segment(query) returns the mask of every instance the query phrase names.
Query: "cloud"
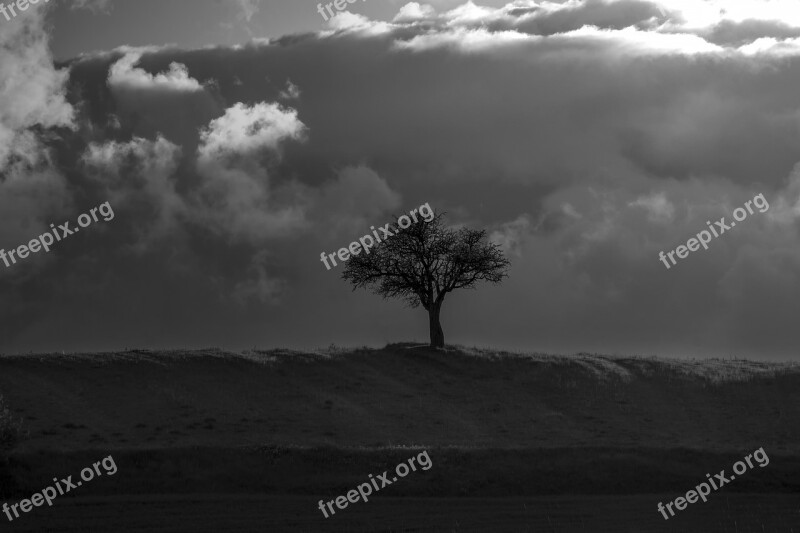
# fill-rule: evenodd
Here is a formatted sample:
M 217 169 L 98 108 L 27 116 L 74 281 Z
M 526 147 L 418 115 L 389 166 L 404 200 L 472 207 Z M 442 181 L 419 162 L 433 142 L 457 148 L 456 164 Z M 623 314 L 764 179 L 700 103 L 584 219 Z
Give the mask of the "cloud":
M 65 127 L 74 127 L 74 109 L 66 100 L 66 83 L 69 74 L 67 70 L 59 70 L 54 67 L 53 60 L 48 48 L 49 40 L 44 30 L 44 10 L 33 10 L 24 17 L 15 18 L 14 24 L 6 24 L 0 36 L 0 63 L 3 67 L 0 71 L 0 172 L 8 164 L 13 148 L 36 151 L 40 148 L 36 143 L 14 140 L 20 135 L 27 136 L 30 128 L 38 125 L 44 128 Z M 22 156 L 36 157 L 29 151 Z
M 342 11 L 335 14 L 335 16 L 328 20 L 327 24 L 333 31 L 358 31 L 367 34 L 377 34 L 386 33 L 390 27 L 388 24 L 373 21 L 363 15 L 349 12 L 350 11 Z
M 116 112 L 124 129 L 131 129 L 134 134 L 147 138 L 162 134 L 170 140 L 183 145 L 188 139 L 183 133 L 187 125 L 198 127 L 220 114 L 223 108 L 212 93 L 197 80 L 191 77 L 185 64 L 171 61 L 165 72 L 153 74 L 136 65 L 143 61 L 146 52 L 156 57 L 155 49 L 139 49 L 121 48 L 123 55 L 110 66 L 107 84 L 117 105 Z
M 401 195 L 392 189 L 390 185 L 373 170 L 363 165 L 349 166 L 337 172 L 336 179 L 327 183 L 319 189 L 313 208 L 320 233 L 335 237 L 368 233 L 369 226 L 379 223 L 391 212 L 402 208 Z
M 236 5 L 239 9 L 238 17 L 243 21 L 250 22 L 253 16 L 260 11 L 261 0 L 235 0 Z
M 508 254 L 512 254 L 519 257 L 522 253 L 521 247 L 525 239 L 531 232 L 531 221 L 527 215 L 522 215 L 510 222 L 505 223 L 499 228 L 493 231 L 489 236 L 489 241 L 500 246 L 501 250 Z
M 449 1 L 405 4 L 389 23 L 347 13 L 318 33 L 255 41 L 239 47 L 117 49 L 70 63 L 70 108 L 60 97 L 64 76 L 48 66 L 53 90 L 29 106 L 25 90 L 7 93 L 15 120 L 2 122 L 15 139 L 0 148 L 22 155 L 7 158 L 15 171 L 6 208 L 21 219 L 54 221 L 43 214 L 67 210 L 72 199 L 114 197 L 122 213 L 114 222 L 121 231 L 93 256 L 119 261 L 87 267 L 75 290 L 118 298 L 131 279 L 164 290 L 136 294 L 132 300 L 192 318 L 210 338 L 234 338 L 233 330 L 271 345 L 381 342 L 420 334 L 393 321 L 394 306 L 364 293 L 353 293 L 318 261 L 319 252 L 334 250 L 427 201 L 451 223 L 486 229 L 512 258 L 511 277 L 500 287 L 457 296 L 445 307 L 447 335 L 462 342 L 521 348 L 700 355 L 786 355 L 800 342 L 791 319 L 797 312 L 800 189 L 797 166 L 800 161 L 800 66 L 794 60 L 800 28 L 788 3 L 786 17 L 776 21 L 774 4 L 748 1 L 723 13 L 716 2 L 612 0 L 541 2 L 521 0 L 499 7 Z M 667 271 L 657 258 L 762 191 L 772 206 Z M 132 332 L 112 303 L 98 306 L 111 331 Z M 64 331 L 90 338 L 88 326 L 64 312 Z M 38 124 L 80 125 L 67 140 Z M 114 275 L 116 294 L 99 289 L 93 278 Z M 485 309 L 499 309 L 526 320 L 494 319 Z M 79 263 L 78 248 L 61 247 L 59 254 L 75 253 L 60 268 Z M 2 229 L 28 232 L 11 214 Z M 317 321 L 313 332 L 295 319 Z M 179 330 L 178 321 L 166 315 L 163 322 Z M 66 296 L 54 298 L 69 310 Z
M 0 140 L 0 211 L 4 220 L 0 227 L 0 247 L 10 248 L 27 242 L 35 236 L 47 230 L 49 224 L 69 210 L 72 203 L 71 192 L 48 144 L 56 135 L 54 129 L 75 130 L 75 110 L 66 97 L 69 72 L 55 68 L 49 49 L 49 40 L 44 28 L 45 9 L 34 9 L 10 23 L 5 23 L 0 34 Z M 11 273 L 3 267 L 0 275 L 20 274 L 21 268 Z
M 302 139 L 306 127 L 298 119 L 296 110 L 286 109 L 277 104 L 261 103 L 250 106 L 239 103 L 227 109 L 222 117 L 213 120 L 201 135 L 202 145 L 199 150 L 199 159 L 201 163 L 211 164 L 214 159 L 238 155 L 245 157 L 256 155 L 265 150 L 277 152 L 282 142 L 287 138 Z
M 199 82 L 189 76 L 186 66 L 176 62 L 171 63 L 167 72 L 154 75 L 147 73 L 143 69 L 134 67 L 141 59 L 143 53 L 135 52 L 129 52 L 111 66 L 108 81 L 110 88 L 121 90 L 151 90 L 185 92 L 194 92 L 204 90 Z
M 96 14 L 98 13 L 109 14 L 112 6 L 112 0 L 73 0 L 70 4 L 70 8 L 74 10 L 77 9 L 86 9 Z
M 645 196 L 641 196 L 634 201 L 628 203 L 628 207 L 639 207 L 644 209 L 647 213 L 648 219 L 652 222 L 658 222 L 667 223 L 671 222 L 674 216 L 675 210 L 674 206 L 670 203 L 663 192 Z
M 299 87 L 291 82 L 291 80 L 287 80 L 286 89 L 280 92 L 280 97 L 284 99 L 298 99 L 301 94 Z
M 187 214 L 187 205 L 177 190 L 176 172 L 181 156 L 181 148 L 160 136 L 154 142 L 137 136 L 127 142 L 90 143 L 82 159 L 83 164 L 104 191 L 104 196 L 116 209 L 138 214 L 135 223 L 131 225 L 135 240 L 132 248 L 139 253 L 151 248 L 154 240 L 180 236 L 182 229 L 180 222 Z
M 239 103 L 227 109 L 222 117 L 213 120 L 201 133 L 197 156 L 197 170 L 203 181 L 194 200 L 201 206 L 197 219 L 217 233 L 225 233 L 233 239 L 256 242 L 301 228 L 306 224 L 301 194 L 291 184 L 278 188 L 270 179 L 270 168 L 281 159 L 281 145 L 289 141 L 302 141 L 306 134 L 306 127 L 299 119 L 295 110 L 282 108 L 279 104 L 260 103 L 250 106 Z
M 739 22 L 723 20 L 714 25 L 699 32 L 702 37 L 708 41 L 722 46 L 739 48 L 754 44 L 762 38 L 789 39 L 800 37 L 800 27 L 793 27 L 781 21 L 746 20 Z
M 396 16 L 394 17 L 393 22 L 398 23 L 410 23 L 432 19 L 436 14 L 435 8 L 428 4 L 421 4 L 417 2 L 410 2 L 401 7 Z
M 792 57 L 800 55 L 800 37 L 796 38 L 777 39 L 770 37 L 761 37 L 750 43 L 741 46 L 738 51 L 747 56 L 754 56 L 761 55 L 771 57 Z
M 279 302 L 282 292 L 286 289 L 286 285 L 285 281 L 275 278 L 268 272 L 269 254 L 263 250 L 255 254 L 248 269 L 249 273 L 252 277 L 237 282 L 233 289 L 232 294 L 233 299 L 242 306 L 252 301 L 264 304 L 267 303 L 274 304 Z

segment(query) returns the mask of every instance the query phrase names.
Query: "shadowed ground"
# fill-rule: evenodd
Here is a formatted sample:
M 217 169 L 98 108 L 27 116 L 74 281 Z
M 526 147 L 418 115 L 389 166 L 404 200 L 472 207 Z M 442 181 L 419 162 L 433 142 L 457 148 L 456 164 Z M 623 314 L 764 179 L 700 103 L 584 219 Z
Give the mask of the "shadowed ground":
M 21 450 L 137 449 L 182 446 L 302 445 L 307 446 L 390 446 L 399 445 L 501 447 L 644 447 L 747 451 L 763 446 L 770 453 L 800 453 L 800 366 L 742 361 L 713 361 L 701 362 L 590 356 L 502 355 L 472 351 L 435 352 L 425 348 L 411 349 L 406 345 L 392 345 L 384 349 L 312 354 L 282 351 L 236 354 L 220 352 L 130 352 L 111 354 L 0 357 L 0 391 L 17 413 L 25 417 L 32 436 Z
M 567 357 L 508 354 L 462 349 L 439 352 L 407 345 L 390 345 L 383 349 L 303 353 L 280 350 L 234 354 L 221 351 L 0 356 L 0 391 L 17 415 L 24 417 L 32 436 L 0 468 L 0 492 L 12 503 L 50 484 L 53 476 L 68 476 L 112 453 L 120 471 L 85 484 L 51 509 L 38 508 L 8 526 L 19 531 L 646 531 L 800 531 L 800 369 L 797 365 L 715 360 L 699 362 L 583 355 Z M 434 466 L 427 472 L 414 472 L 376 497 L 325 521 L 315 504 L 321 498 L 333 498 L 423 449 L 428 450 Z M 657 502 L 674 499 L 704 480 L 706 472 L 730 471 L 732 462 L 763 446 L 771 464 L 748 471 L 702 505 L 695 504 L 667 523 L 656 511 Z M 657 492 L 664 496 L 630 496 Z
M 315 508 L 318 497 L 233 497 L 220 495 L 202 497 L 178 496 L 127 498 L 79 499 L 47 509 L 39 509 L 3 529 L 22 533 L 112 531 L 120 533 L 167 532 L 217 533 L 222 531 L 255 533 L 292 531 L 303 532 L 502 532 L 565 533 L 797 533 L 800 529 L 800 496 L 732 495 L 711 499 L 705 504 L 692 506 L 667 522 L 656 511 L 654 503 L 665 497 L 656 495 L 610 497 L 470 498 L 378 498 L 365 504 L 356 504 L 327 519 Z

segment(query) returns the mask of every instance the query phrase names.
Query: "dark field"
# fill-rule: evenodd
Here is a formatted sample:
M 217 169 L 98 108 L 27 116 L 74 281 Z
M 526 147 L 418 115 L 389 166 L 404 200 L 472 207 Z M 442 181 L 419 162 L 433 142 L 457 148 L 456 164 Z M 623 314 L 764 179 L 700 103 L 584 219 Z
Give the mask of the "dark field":
M 784 495 L 739 495 L 713 497 L 706 504 L 692 506 L 667 522 L 656 512 L 654 503 L 667 496 L 651 495 L 611 497 L 598 496 L 478 499 L 474 498 L 378 498 L 365 504 L 356 504 L 325 520 L 316 507 L 317 497 L 274 497 L 210 495 L 121 498 L 81 498 L 59 504 L 51 509 L 38 509 L 3 530 L 30 533 L 56 532 L 60 533 L 105 532 L 131 533 L 156 532 L 216 533 L 221 532 L 424 532 L 649 533 L 704 533 L 708 532 L 753 533 L 774 532 L 797 533 L 800 529 L 800 497 Z
M 501 497 L 581 494 L 600 495 L 672 492 L 678 496 L 705 480 L 705 472 L 731 471 L 731 465 L 742 456 L 737 454 L 704 452 L 680 449 L 618 449 L 589 447 L 549 449 L 480 449 L 427 447 L 432 466 L 426 471 L 418 470 L 380 492 L 385 497 Z M 112 476 L 103 476 L 83 485 L 74 495 L 189 494 L 208 493 L 293 495 L 324 494 L 341 494 L 366 480 L 369 474 L 377 475 L 419 453 L 421 448 L 287 448 L 270 446 L 258 448 L 187 448 L 112 452 L 119 471 Z M 50 484 L 54 475 L 78 474 L 82 468 L 102 458 L 105 452 L 98 450 L 63 454 L 52 452 L 16 454 L 0 472 L 15 481 L 13 493 L 24 495 Z M 723 488 L 723 493 L 800 493 L 800 463 L 795 456 L 771 454 L 768 466 L 751 469 Z
M 618 447 L 686 448 L 709 451 L 748 452 L 763 446 L 768 453 L 800 453 L 800 366 L 737 360 L 688 361 L 594 356 L 515 355 L 454 349 L 446 353 L 392 344 L 383 349 L 303 353 L 280 350 L 240 354 L 210 350 L 198 352 L 158 352 L 136 351 L 111 354 L 0 356 L 0 389 L 13 410 L 25 418 L 32 437 L 19 450 L 139 449 L 194 446 L 286 445 L 356 447 L 411 446 L 458 446 L 504 448 Z
M 24 419 L 30 435 L 0 466 L 0 495 L 12 503 L 110 454 L 114 456 L 119 472 L 87 483 L 51 508 L 38 508 L 9 524 L 10 531 L 188 531 L 322 531 L 775 532 L 800 533 L 800 372 L 795 365 L 741 361 L 684 361 L 580 355 L 568 357 L 503 354 L 463 349 L 444 352 L 393 344 L 381 350 L 225 353 L 220 351 L 151 353 L 141 351 L 112 354 L 0 356 L 0 388 L 13 412 Z M 316 506 L 320 498 L 332 499 L 424 449 L 429 452 L 433 467 L 411 474 L 364 503 L 354 504 L 326 521 Z M 656 509 L 658 501 L 668 502 L 704 481 L 706 472 L 730 471 L 732 463 L 762 446 L 771 462 L 756 468 L 666 522 Z

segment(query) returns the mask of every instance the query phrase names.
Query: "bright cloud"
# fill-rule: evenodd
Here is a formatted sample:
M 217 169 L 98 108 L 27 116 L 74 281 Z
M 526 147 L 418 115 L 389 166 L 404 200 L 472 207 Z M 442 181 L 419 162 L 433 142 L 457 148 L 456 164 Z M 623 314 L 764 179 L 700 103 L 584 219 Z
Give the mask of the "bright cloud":
M 148 73 L 140 68 L 134 68 L 143 55 L 138 52 L 129 52 L 115 63 L 110 70 L 108 81 L 110 86 L 125 89 L 141 90 L 152 89 L 185 92 L 201 91 L 203 88 L 198 81 L 190 77 L 186 66 L 175 62 L 171 63 L 167 72 L 154 75 Z
M 227 109 L 222 117 L 213 120 L 201 133 L 197 156 L 197 171 L 204 180 L 194 200 L 201 206 L 196 212 L 200 221 L 216 232 L 230 235 L 231 239 L 257 242 L 267 238 L 283 235 L 293 229 L 302 228 L 305 224 L 304 208 L 296 202 L 301 202 L 300 193 L 290 184 L 283 188 L 275 188 L 270 179 L 270 167 L 280 159 L 282 143 L 289 141 L 303 141 L 307 128 L 299 119 L 295 110 L 282 108 L 279 104 L 260 103 L 250 106 L 239 103 Z

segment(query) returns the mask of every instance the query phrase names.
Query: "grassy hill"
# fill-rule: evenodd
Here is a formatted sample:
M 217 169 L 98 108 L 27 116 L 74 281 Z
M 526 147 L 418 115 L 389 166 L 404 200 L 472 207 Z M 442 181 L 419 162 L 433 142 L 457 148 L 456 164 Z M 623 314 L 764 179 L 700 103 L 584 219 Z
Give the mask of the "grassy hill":
M 800 475 L 800 365 L 729 360 L 686 361 L 589 355 L 559 356 L 502 353 L 462 348 L 439 351 L 398 343 L 381 349 L 327 350 L 311 353 L 279 350 L 230 353 L 219 351 L 25 355 L 0 357 L 0 391 L 17 415 L 24 417 L 30 436 L 14 453 L 9 469 L 19 490 L 49 479 L 58 471 L 75 470 L 112 452 L 118 460 L 120 475 L 105 490 L 124 492 L 202 492 L 204 479 L 209 490 L 302 493 L 351 487 L 367 473 L 384 471 L 420 448 L 428 449 L 436 467 L 397 489 L 410 494 L 487 495 L 563 492 L 628 492 L 689 487 L 761 446 L 770 455 L 771 465 L 732 486 L 732 490 L 795 491 Z
M 456 348 L 444 353 L 405 345 L 390 345 L 383 349 L 307 353 L 279 350 L 238 354 L 213 350 L 193 352 L 132 352 L 79 355 L 25 355 L 0 357 L 0 391 L 17 414 L 24 417 L 32 436 L 21 450 L 143 449 L 182 446 L 296 445 L 377 446 L 405 445 L 522 448 L 578 446 L 693 448 L 705 450 L 743 450 L 765 446 L 776 452 L 800 452 L 800 366 L 736 360 L 687 361 L 583 355 L 563 356 L 501 354 Z

